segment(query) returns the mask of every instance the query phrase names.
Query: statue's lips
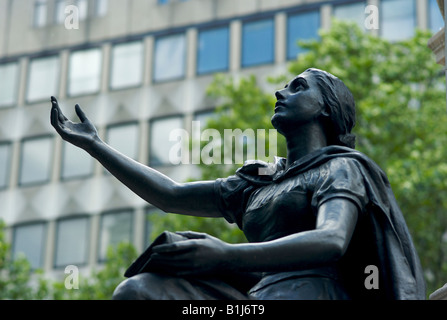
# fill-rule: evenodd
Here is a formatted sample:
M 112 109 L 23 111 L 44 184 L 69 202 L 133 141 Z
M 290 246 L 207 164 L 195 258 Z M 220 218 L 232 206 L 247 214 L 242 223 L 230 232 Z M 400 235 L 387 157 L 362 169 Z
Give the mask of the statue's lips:
M 279 109 L 284 107 L 284 104 L 281 102 L 276 102 L 274 110 L 276 113 Z

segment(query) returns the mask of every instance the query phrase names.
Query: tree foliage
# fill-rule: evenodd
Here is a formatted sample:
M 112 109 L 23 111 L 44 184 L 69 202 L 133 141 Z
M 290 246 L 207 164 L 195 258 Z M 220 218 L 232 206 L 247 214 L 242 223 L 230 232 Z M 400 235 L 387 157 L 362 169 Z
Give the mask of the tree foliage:
M 20 256 L 14 259 L 11 252 L 11 245 L 5 241 L 5 235 L 4 231 L 5 227 L 4 221 L 0 220 L 0 300 L 9 299 L 7 300 L 22 299 L 40 299 L 45 298 L 48 292 L 48 282 L 44 279 L 41 271 L 32 272 L 30 263 L 28 261 L 24 256 Z

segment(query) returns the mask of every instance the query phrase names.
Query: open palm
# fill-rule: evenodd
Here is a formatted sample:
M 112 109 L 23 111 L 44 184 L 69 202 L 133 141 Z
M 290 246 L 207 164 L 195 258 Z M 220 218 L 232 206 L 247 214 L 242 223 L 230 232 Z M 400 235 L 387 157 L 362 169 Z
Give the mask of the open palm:
M 85 115 L 80 106 L 76 103 L 75 110 L 81 122 L 77 123 L 71 121 L 65 117 L 61 110 L 55 97 L 51 97 L 52 108 L 51 111 L 51 123 L 52 125 L 64 140 L 83 149 L 88 149 L 92 145 L 95 140 L 99 139 L 98 133 L 95 127 Z

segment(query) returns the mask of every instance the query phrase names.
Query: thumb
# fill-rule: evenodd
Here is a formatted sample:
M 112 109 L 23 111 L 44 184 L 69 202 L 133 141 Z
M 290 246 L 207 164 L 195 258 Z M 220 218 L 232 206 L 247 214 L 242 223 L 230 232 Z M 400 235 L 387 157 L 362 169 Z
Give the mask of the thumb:
M 80 106 L 78 105 L 80 104 L 76 104 L 75 107 L 76 114 L 77 114 L 81 122 L 83 123 L 87 120 L 88 120 L 85 114 L 82 110 Z

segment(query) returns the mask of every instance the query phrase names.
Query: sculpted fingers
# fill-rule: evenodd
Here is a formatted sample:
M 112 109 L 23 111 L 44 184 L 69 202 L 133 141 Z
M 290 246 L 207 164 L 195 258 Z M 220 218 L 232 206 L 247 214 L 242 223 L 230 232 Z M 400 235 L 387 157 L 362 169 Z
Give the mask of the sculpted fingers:
M 57 99 L 53 96 L 51 97 L 52 107 L 52 108 L 56 109 L 58 114 L 59 120 L 59 121 L 63 122 L 68 120 L 62 112 L 59 106 Z
M 193 241 L 189 240 L 187 241 L 182 241 L 170 244 L 166 244 L 158 245 L 153 248 L 153 252 L 155 253 L 164 254 L 173 254 L 173 253 L 177 254 L 183 252 L 187 252 L 194 249 L 197 244 Z
M 60 119 L 60 114 L 58 108 L 54 107 L 51 110 L 51 123 L 52 125 L 56 130 L 59 134 L 63 133 L 62 125 L 62 121 Z
M 79 105 L 80 104 L 76 104 L 75 107 L 76 114 L 77 114 L 81 122 L 83 123 L 88 120 L 85 114 Z

